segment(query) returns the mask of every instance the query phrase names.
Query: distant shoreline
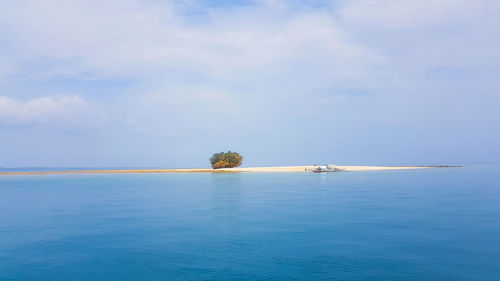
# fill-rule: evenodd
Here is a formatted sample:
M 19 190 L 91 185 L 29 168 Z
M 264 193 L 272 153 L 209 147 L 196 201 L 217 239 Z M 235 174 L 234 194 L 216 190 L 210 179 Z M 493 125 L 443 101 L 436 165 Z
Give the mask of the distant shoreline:
M 0 172 L 0 176 L 5 175 L 40 175 L 63 174 L 107 174 L 130 173 L 231 173 L 254 172 L 268 173 L 285 172 L 304 172 L 317 166 L 278 166 L 276 167 L 254 167 L 234 168 L 214 169 L 206 168 L 184 169 L 112 169 L 108 170 L 104 169 L 94 170 L 70 170 L 48 171 L 18 171 Z M 416 169 L 435 168 L 442 168 L 461 167 L 459 166 L 335 166 L 338 168 L 348 172 L 355 171 L 371 171 L 394 170 Z

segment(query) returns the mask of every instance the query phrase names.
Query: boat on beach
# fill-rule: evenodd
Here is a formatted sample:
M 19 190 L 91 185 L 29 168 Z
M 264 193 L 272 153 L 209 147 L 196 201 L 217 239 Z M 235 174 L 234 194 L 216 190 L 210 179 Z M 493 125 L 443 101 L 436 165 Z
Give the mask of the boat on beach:
M 343 169 L 337 168 L 335 164 L 327 164 L 324 166 L 319 166 L 312 168 L 312 170 L 311 171 L 315 173 L 333 172 L 336 172 L 343 171 Z

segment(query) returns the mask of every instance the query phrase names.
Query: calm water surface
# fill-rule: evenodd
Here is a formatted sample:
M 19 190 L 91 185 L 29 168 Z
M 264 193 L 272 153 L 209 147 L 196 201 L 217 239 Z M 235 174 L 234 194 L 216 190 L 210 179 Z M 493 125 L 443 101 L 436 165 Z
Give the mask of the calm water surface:
M 174 174 L 58 175 L 0 177 L 0 280 L 500 280 L 500 167 L 466 167 L 460 168 L 318 174 L 311 173 Z

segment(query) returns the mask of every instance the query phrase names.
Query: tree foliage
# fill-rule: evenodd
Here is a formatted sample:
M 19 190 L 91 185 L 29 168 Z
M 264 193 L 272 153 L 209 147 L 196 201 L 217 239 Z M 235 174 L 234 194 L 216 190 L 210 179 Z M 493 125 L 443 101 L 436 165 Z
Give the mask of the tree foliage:
M 243 157 L 239 153 L 235 152 L 228 151 L 227 153 L 222 152 L 213 154 L 213 156 L 209 159 L 213 169 L 226 168 L 231 168 L 240 166 L 242 163 Z

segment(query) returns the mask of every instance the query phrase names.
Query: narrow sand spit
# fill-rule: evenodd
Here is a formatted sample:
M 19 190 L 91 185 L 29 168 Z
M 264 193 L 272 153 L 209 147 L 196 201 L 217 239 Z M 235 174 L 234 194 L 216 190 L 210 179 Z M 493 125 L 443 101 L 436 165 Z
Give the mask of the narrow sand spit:
M 278 166 L 276 167 L 256 167 L 236 168 L 232 168 L 216 169 L 218 170 L 204 168 L 198 169 L 140 169 L 118 170 L 85 170 L 63 171 L 27 171 L 25 172 L 21 171 L 17 172 L 0 172 L 0 176 L 3 175 L 37 175 L 60 174 L 86 174 L 109 173 L 224 173 L 247 172 L 304 172 L 307 170 L 311 170 L 315 166 Z M 369 171 L 392 170 L 412 169 L 431 168 L 435 166 L 335 166 L 344 171 Z

